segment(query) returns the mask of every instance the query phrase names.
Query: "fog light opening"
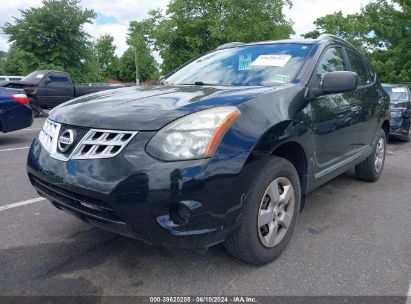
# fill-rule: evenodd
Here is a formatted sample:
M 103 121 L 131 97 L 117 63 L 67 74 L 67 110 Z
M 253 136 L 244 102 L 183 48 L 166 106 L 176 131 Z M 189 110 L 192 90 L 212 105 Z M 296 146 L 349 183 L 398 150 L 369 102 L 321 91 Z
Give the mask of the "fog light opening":
M 170 210 L 170 216 L 173 222 L 178 225 L 184 225 L 189 223 L 191 216 L 191 212 L 189 208 L 189 207 L 182 203 L 179 203 L 171 205 Z

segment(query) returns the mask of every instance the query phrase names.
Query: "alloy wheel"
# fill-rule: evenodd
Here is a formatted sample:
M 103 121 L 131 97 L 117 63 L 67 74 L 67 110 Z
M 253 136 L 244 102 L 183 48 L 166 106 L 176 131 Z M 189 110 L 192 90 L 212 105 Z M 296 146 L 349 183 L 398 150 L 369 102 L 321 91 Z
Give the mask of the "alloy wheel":
M 376 173 L 379 173 L 381 170 L 383 166 L 384 159 L 385 153 L 385 143 L 384 138 L 380 138 L 378 141 L 376 148 L 375 155 L 375 169 Z
M 262 199 L 258 213 L 257 224 L 257 228 L 260 241 L 262 245 L 268 248 L 272 248 L 281 242 L 285 236 L 293 218 L 295 206 L 295 195 L 293 187 L 290 181 L 284 177 L 278 177 L 267 188 Z

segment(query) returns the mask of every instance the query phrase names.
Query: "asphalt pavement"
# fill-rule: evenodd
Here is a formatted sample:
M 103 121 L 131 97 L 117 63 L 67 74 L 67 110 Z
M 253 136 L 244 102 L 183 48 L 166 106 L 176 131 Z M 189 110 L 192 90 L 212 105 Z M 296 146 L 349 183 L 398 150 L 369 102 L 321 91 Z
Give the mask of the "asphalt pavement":
M 310 295 L 359 296 L 405 296 L 410 293 L 411 269 L 411 144 L 391 141 L 389 145 L 383 176 L 377 183 L 367 183 L 356 180 L 351 171 L 324 185 L 309 196 L 305 209 L 301 214 L 291 242 L 282 256 L 271 264 L 261 267 L 249 266 L 229 256 L 221 245 L 210 248 L 205 255 L 189 250 L 172 250 L 147 245 L 139 241 L 116 235 L 93 227 L 55 208 L 45 200 L 41 200 L 31 186 L 26 175 L 25 166 L 28 149 L 33 138 L 37 135 L 45 119 L 37 119 L 31 128 L 7 134 L 0 134 L 0 295 L 147 295 L 289 295 L 306 296 Z

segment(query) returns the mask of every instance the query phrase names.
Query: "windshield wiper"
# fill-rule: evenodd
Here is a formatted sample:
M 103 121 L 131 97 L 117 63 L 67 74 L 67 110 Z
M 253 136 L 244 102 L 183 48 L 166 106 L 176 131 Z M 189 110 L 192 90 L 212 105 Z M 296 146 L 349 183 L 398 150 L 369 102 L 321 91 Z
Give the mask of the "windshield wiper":
M 205 85 L 210 85 L 212 84 L 207 84 L 201 81 L 196 81 L 195 80 L 194 85 L 200 85 L 198 86 Z

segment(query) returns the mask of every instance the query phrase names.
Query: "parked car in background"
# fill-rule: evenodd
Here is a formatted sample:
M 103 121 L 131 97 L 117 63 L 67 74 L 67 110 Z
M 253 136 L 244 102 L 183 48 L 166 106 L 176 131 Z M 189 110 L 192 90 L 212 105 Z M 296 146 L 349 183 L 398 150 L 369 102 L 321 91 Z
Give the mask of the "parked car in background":
M 358 178 L 370 182 L 378 181 L 383 171 L 387 137 L 390 129 L 389 96 L 383 89 L 371 65 L 354 46 L 334 36 L 325 35 L 316 40 L 291 40 L 225 45 L 192 61 L 164 79 L 160 86 L 134 87 L 77 98 L 52 110 L 39 135 L 33 142 L 28 155 L 27 168 L 30 181 L 40 195 L 50 200 L 56 207 L 92 224 L 157 245 L 173 247 L 205 248 L 223 242 L 230 253 L 241 260 L 260 265 L 270 262 L 280 255 L 289 241 L 307 194 L 326 182 L 354 167 Z
M 406 142 L 409 142 L 411 139 L 411 92 L 409 84 L 383 84 L 384 90 L 390 95 L 391 103 L 390 107 L 391 109 L 391 123 L 390 136 Z
M 12 81 L 18 81 L 24 78 L 24 76 L 0 76 L 0 84 L 1 82 Z
M 33 116 L 31 108 L 29 106 L 28 97 L 24 94 L 23 90 L 0 88 L 0 132 L 6 133 L 31 126 L 33 122 Z
M 44 109 L 49 109 L 74 98 L 77 97 L 92 93 L 126 86 L 122 84 L 84 84 L 74 85 L 72 80 L 70 74 L 64 72 L 47 70 L 37 71 L 30 74 L 19 81 L 10 81 L 2 83 L 1 86 L 5 87 L 14 88 L 25 89 L 26 92 L 30 99 L 36 99 L 29 102 L 35 104 Z

